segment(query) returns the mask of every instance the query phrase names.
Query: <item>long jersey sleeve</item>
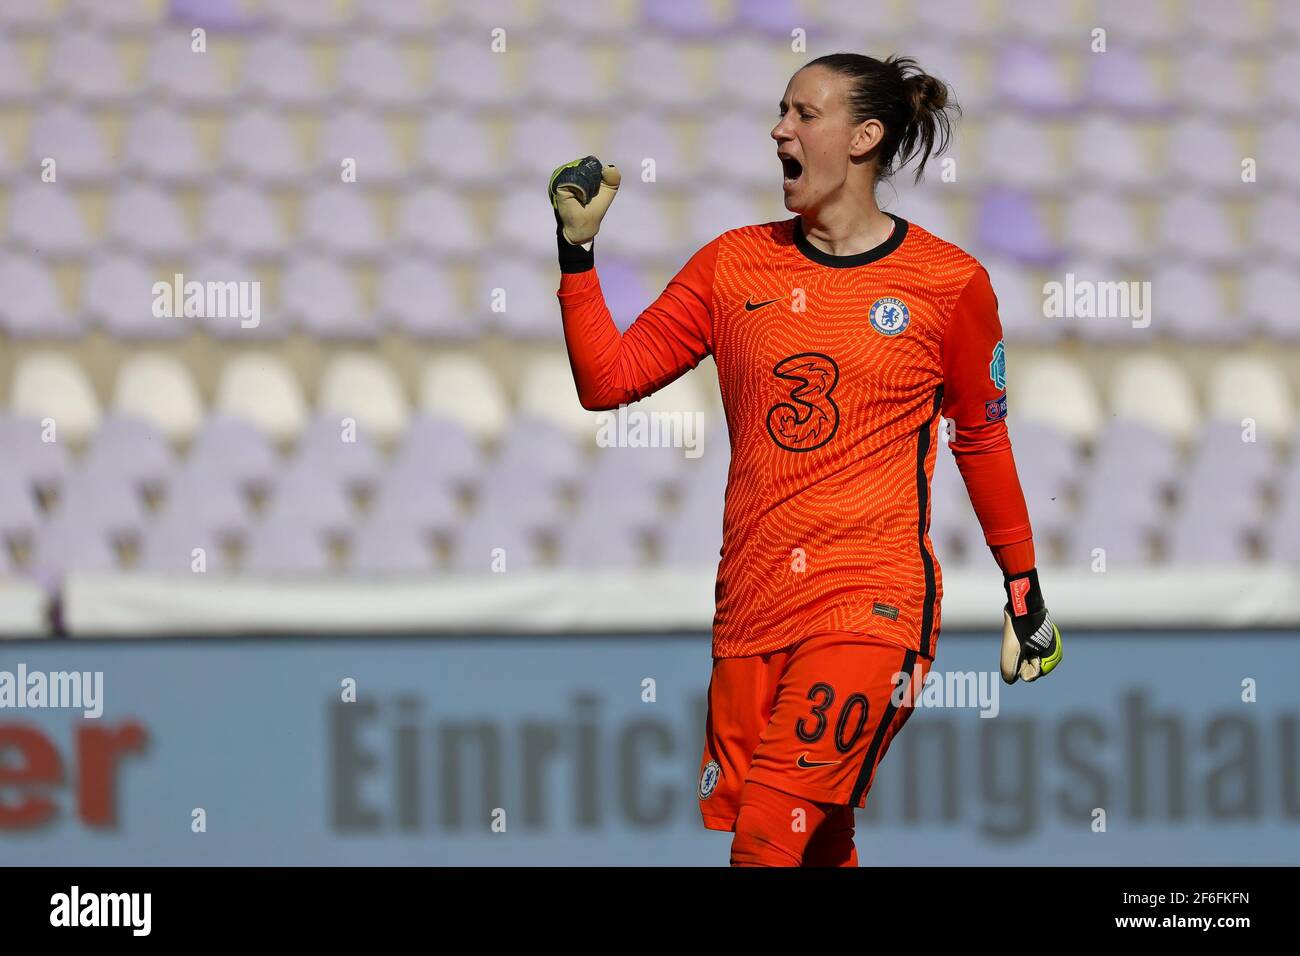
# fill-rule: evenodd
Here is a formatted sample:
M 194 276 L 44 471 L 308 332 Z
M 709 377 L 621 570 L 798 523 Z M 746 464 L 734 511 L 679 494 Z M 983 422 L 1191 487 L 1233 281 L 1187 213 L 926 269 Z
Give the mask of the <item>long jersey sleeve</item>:
M 606 305 L 595 269 L 562 275 L 558 295 L 566 345 L 581 404 L 589 410 L 612 409 L 647 396 L 694 367 L 712 350 L 713 285 L 718 246 L 717 238 L 699 250 L 674 277 L 654 303 L 644 310 L 624 333 L 620 333 Z
M 996 299 L 986 271 L 982 267 L 975 271 L 956 302 L 944 334 L 942 352 L 944 383 L 943 414 L 955 423 L 949 445 L 990 548 L 1005 573 L 1014 574 L 1030 570 L 1034 565 L 1032 532 L 1006 426 L 1007 403 L 1005 373 L 1005 353 Z

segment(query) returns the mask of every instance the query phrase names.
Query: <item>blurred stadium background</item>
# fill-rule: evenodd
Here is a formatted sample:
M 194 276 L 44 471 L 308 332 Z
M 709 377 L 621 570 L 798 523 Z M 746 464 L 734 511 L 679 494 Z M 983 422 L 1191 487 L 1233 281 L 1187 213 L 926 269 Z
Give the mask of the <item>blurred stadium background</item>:
M 1007 337 L 1011 428 L 1050 605 L 1075 640 L 1056 690 L 1004 704 L 1004 720 L 954 723 L 954 740 L 985 741 L 985 725 L 1056 720 L 1065 707 L 1132 729 L 1131 697 L 1165 699 L 1175 724 L 1239 702 L 1241 680 L 1286 673 L 1300 608 L 1300 3 L 1173 0 L 433 2 L 422 0 L 5 0 L 0 5 L 0 624 L 0 669 L 104 670 L 109 720 L 138 721 L 152 744 L 110 789 L 118 807 L 107 824 L 53 800 L 43 813 L 11 794 L 0 853 L 18 862 L 722 862 L 727 839 L 700 830 L 692 798 L 728 449 L 711 361 L 637 408 L 705 414 L 702 452 L 596 447 L 597 417 L 577 405 L 555 300 L 554 226 L 542 186 L 554 165 L 589 152 L 632 171 L 599 239 L 598 271 L 617 323 L 625 329 L 696 249 L 728 227 L 785 218 L 771 128 L 788 75 L 821 52 L 905 53 L 951 84 L 964 112 L 950 157 L 914 187 L 906 171 L 881 189 L 881 205 L 966 248 L 990 268 Z M 502 800 L 533 785 L 552 794 L 518 844 L 426 825 L 418 807 L 445 823 L 453 796 L 398 778 L 375 831 L 339 783 L 358 767 L 330 695 L 355 676 L 387 706 L 478 719 L 507 737 L 538 713 L 587 728 L 592 707 L 628 717 L 616 792 L 638 791 L 635 733 L 644 677 L 656 677 L 676 735 L 657 783 L 681 779 L 662 813 L 610 815 L 582 772 L 515 781 L 514 743 L 501 745 Z M 1067 811 L 1018 834 L 982 827 L 948 806 L 908 821 L 906 837 L 861 829 L 864 862 L 1295 862 L 1294 689 L 1249 711 L 1252 730 L 1277 743 L 1251 817 L 1214 816 L 1222 801 L 1155 760 L 1167 807 L 1190 807 L 1101 848 Z M 939 451 L 931 531 L 947 587 L 938 667 L 990 668 L 1001 582 L 949 455 Z M 1068 280 L 1150 282 L 1150 316 L 1047 317 L 1043 286 Z M 185 281 L 259 283 L 258 317 L 157 317 L 154 285 Z M 224 840 L 190 843 L 190 806 L 227 804 Z M 47 710 L 19 715 L 73 753 L 81 721 Z M 483 753 L 465 769 L 444 751 L 437 779 L 496 780 Z M 1132 750 L 1103 776 L 1117 794 L 1133 781 Z M 979 750 L 988 788 L 1009 786 L 994 756 Z M 1184 746 L 1184 732 L 1159 723 L 1155 748 Z M 22 754 L 18 723 L 0 717 L 0 740 Z M 108 646 L 88 637 L 183 638 Z

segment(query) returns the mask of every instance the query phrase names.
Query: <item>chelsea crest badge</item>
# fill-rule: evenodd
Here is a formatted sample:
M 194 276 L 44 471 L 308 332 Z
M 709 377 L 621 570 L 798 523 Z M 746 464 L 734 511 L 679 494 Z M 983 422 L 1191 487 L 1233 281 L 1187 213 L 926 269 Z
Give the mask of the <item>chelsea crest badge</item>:
M 910 321 L 910 314 L 908 308 L 900 299 L 892 297 L 882 297 L 874 302 L 869 311 L 869 321 L 871 325 L 878 333 L 888 336 L 894 336 L 903 332 L 907 327 Z

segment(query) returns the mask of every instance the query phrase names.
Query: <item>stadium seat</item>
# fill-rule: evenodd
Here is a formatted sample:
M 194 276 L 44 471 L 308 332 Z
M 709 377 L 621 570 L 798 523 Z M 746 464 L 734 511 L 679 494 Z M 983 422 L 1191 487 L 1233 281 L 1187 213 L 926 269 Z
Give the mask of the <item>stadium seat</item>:
M 422 417 L 411 420 L 392 459 L 389 475 L 399 472 L 408 472 L 428 483 L 430 488 L 441 485 L 453 488 L 469 486 L 482 471 L 483 463 L 481 451 L 470 432 L 453 420 L 442 418 Z
M 124 478 L 138 486 L 151 486 L 157 488 L 164 486 L 176 467 L 176 459 L 165 435 L 149 421 L 120 412 L 106 416 L 92 437 L 81 462 L 81 469 L 97 475 Z
M 418 173 L 436 175 L 439 180 L 458 186 L 485 186 L 499 179 L 500 156 L 488 125 L 475 113 L 441 109 L 431 112 L 421 127 L 415 161 Z M 448 142 L 455 142 L 455 162 L 449 161 Z
M 455 524 L 459 512 L 448 485 L 440 483 L 432 475 L 409 468 L 392 468 L 383 473 L 376 487 L 373 501 L 367 516 L 369 521 L 391 526 L 404 525 L 424 532 L 447 531 Z
M 529 91 L 550 102 L 562 103 L 576 111 L 604 110 L 614 102 L 615 88 L 602 80 L 599 61 L 582 37 L 568 32 L 556 32 L 530 46 L 525 67 Z
M 1215 363 L 1209 375 L 1207 409 L 1209 418 L 1240 426 L 1244 419 L 1252 419 L 1256 424 L 1260 434 L 1280 440 L 1288 436 L 1295 426 L 1296 418 L 1291 390 L 1281 369 L 1268 359 L 1239 355 L 1225 358 Z
M 235 96 L 235 89 L 221 58 L 212 52 L 198 53 L 193 50 L 190 30 L 168 28 L 157 31 L 148 55 L 145 94 L 156 101 L 173 102 L 198 108 L 217 107 L 231 102 Z
M 301 210 L 300 238 L 334 255 L 354 259 L 372 259 L 380 253 L 384 239 L 374 204 L 370 197 L 350 184 L 334 183 L 308 194 Z
M 329 100 L 330 91 L 318 76 L 307 49 L 300 41 L 286 34 L 272 32 L 253 39 L 248 47 L 241 71 L 240 97 L 247 101 L 267 103 L 279 107 L 302 108 L 321 107 Z
M 116 174 L 117 168 L 100 125 L 91 114 L 71 104 L 56 104 L 47 111 L 43 111 L 34 119 L 27 150 L 27 156 L 33 168 L 39 168 L 48 159 L 55 160 L 58 182 L 100 184 Z
M 260 105 L 249 105 L 229 118 L 221 139 L 221 164 L 226 173 L 260 184 L 285 185 L 301 184 L 305 171 L 305 160 L 297 137 L 287 117 Z
M 339 93 L 359 103 L 381 109 L 410 109 L 420 104 L 424 92 L 419 88 L 410 66 L 405 48 L 385 37 L 355 33 L 343 47 L 338 65 Z
M 652 34 L 639 34 L 628 43 L 623 52 L 623 65 L 620 71 L 619 102 L 632 109 L 648 107 L 658 111 L 677 112 L 689 109 L 698 104 L 698 87 L 690 61 L 685 48 L 669 39 Z M 647 83 L 642 80 L 646 77 L 655 77 L 655 82 Z
M 1120 421 L 1148 427 L 1177 441 L 1189 440 L 1199 427 L 1201 416 L 1194 391 L 1183 368 L 1168 357 L 1158 354 L 1139 354 L 1120 360 L 1117 364 L 1108 389 L 1111 411 Z
M 155 521 L 144 530 L 135 568 L 140 571 L 171 574 L 194 574 L 199 556 L 195 552 L 200 549 L 203 572 L 219 572 L 228 570 L 228 564 L 218 536 L 187 515 L 174 514 L 167 520 Z
M 311 460 L 296 460 L 291 465 L 277 474 L 263 518 L 263 523 L 275 526 L 314 529 L 323 535 L 344 533 L 357 518 L 356 510 L 342 478 L 319 468 Z
M 483 575 L 492 572 L 499 567 L 506 573 L 528 570 L 540 566 L 540 558 L 533 537 L 517 523 L 504 518 L 499 514 L 481 514 L 457 526 L 451 537 L 453 543 L 452 570 L 462 573 Z
M 327 254 L 303 252 L 292 254 L 284 265 L 281 279 L 279 308 L 284 318 L 313 336 L 325 340 L 372 339 L 379 332 L 362 301 L 359 289 L 349 266 Z
M 172 442 L 187 442 L 199 427 L 204 417 L 204 408 L 196 386 L 185 364 L 175 357 L 160 353 L 140 353 L 130 357 L 118 369 L 113 400 L 114 412 L 137 417 L 154 425 Z
M 485 262 L 478 276 L 480 286 L 476 302 L 499 302 L 496 290 L 504 291 L 504 310 L 490 313 L 497 330 L 509 338 L 563 345 L 563 328 L 555 298 L 556 281 L 554 268 L 541 268 L 526 260 L 505 257 Z
M 383 460 L 375 441 L 380 437 L 360 422 L 350 413 L 323 410 L 304 429 L 298 439 L 291 467 L 297 469 L 309 469 L 350 486 L 371 486 L 383 470 Z
M 1093 385 L 1081 368 L 1069 359 L 1055 356 L 1045 356 L 1025 361 L 1018 366 L 1012 364 L 1008 370 L 1008 394 L 1018 420 L 1052 425 L 1077 440 L 1089 440 L 1098 430 L 1101 420 L 1100 404 Z
M 199 533 L 223 537 L 231 537 L 245 534 L 252 523 L 248 501 L 232 468 L 226 471 L 207 470 L 201 458 L 191 461 L 174 473 L 168 485 L 162 510 L 155 524 L 183 525 Z
M 127 100 L 135 91 L 129 78 L 120 52 L 113 42 L 93 30 L 74 27 L 56 33 L 49 53 L 46 80 L 50 88 L 78 101 L 104 104 Z
M 225 415 L 219 410 L 206 419 L 194 437 L 186 462 L 186 468 L 220 479 L 225 478 L 242 485 L 268 487 L 281 463 L 267 435 L 253 423 L 242 417 Z
M 644 564 L 645 560 L 639 541 L 639 533 L 630 527 L 622 525 L 609 525 L 605 514 L 595 514 L 588 516 L 584 514 L 560 528 L 557 538 L 557 564 L 564 567 L 584 569 L 613 568 L 635 568 Z
M 267 195 L 256 189 L 243 185 L 231 184 L 218 187 L 206 196 L 202 216 L 202 235 L 212 250 L 224 252 L 232 255 L 259 258 L 272 257 L 282 252 L 288 244 L 285 227 L 277 210 Z
M 42 522 L 31 483 L 16 470 L 10 470 L 7 462 L 5 467 L 0 467 L 0 537 L 16 536 L 31 537 Z M 7 549 L 0 544 L 0 555 L 7 555 Z
M 112 470 L 100 472 L 83 467 L 71 475 L 61 488 L 56 513 L 59 521 L 74 521 L 108 535 L 117 536 L 133 536 L 145 525 L 147 516 L 140 486 L 131 478 Z
M 518 407 L 519 413 L 556 425 L 580 440 L 591 441 L 595 436 L 601 414 L 582 408 L 567 357 L 553 356 L 540 356 L 527 363 L 520 376 Z
M 350 108 L 329 116 L 320 132 L 316 154 L 320 172 L 326 182 L 339 182 L 343 169 L 342 163 L 346 158 L 355 161 L 356 182 L 364 187 L 375 185 L 391 185 L 400 181 L 404 175 L 403 163 L 391 136 L 381 117 L 372 113 Z
M 464 258 L 481 251 L 484 246 L 484 237 L 470 207 L 463 196 L 436 186 L 412 191 L 398 200 L 395 236 L 397 242 L 424 256 Z M 541 210 L 541 218 L 548 216 L 546 204 L 533 195 L 534 204 Z M 541 238 L 550 240 L 552 254 L 554 249 L 554 222 L 551 218 L 550 234 Z M 530 223 L 539 217 L 529 217 Z M 541 246 L 534 238 L 532 244 Z
M 63 575 L 69 572 L 98 572 L 115 570 L 118 566 L 117 555 L 108 535 L 101 529 L 79 518 L 65 519 L 60 517 L 43 525 L 36 536 L 30 563 L 33 576 L 51 592 L 58 589 Z
M 431 255 L 404 254 L 387 259 L 379 284 L 378 319 L 386 326 L 417 339 L 437 339 L 464 340 L 478 337 L 483 332 L 483 325 L 472 310 L 462 305 L 459 291 L 447 269 Z
M 418 408 L 426 416 L 447 418 L 457 423 L 478 439 L 493 438 L 504 429 L 511 416 L 505 396 L 495 376 L 476 359 L 447 356 L 430 361 L 424 368 L 420 382 Z
M 330 561 L 326 546 L 326 536 L 313 523 L 284 519 L 275 521 L 267 520 L 255 526 L 249 534 L 239 569 L 246 574 L 267 575 L 304 575 L 321 574 L 330 570 Z
M 516 93 L 504 57 L 494 54 L 487 43 L 476 37 L 472 39 L 455 38 L 439 45 L 433 62 L 432 87 L 445 102 L 460 104 L 462 108 L 477 110 L 486 107 L 502 107 L 509 104 Z M 474 10 L 472 4 L 466 11 Z
M 94 241 L 87 226 L 82 210 L 72 192 L 53 184 L 38 184 L 19 187 L 9 195 L 9 233 L 12 239 L 31 250 L 39 250 L 42 256 L 58 260 L 82 255 L 92 248 Z
M 620 186 L 620 222 L 626 225 L 606 239 L 602 235 L 603 248 L 614 254 L 642 261 L 670 261 L 680 257 L 681 250 L 674 236 L 664 203 L 657 198 L 652 184 L 644 184 L 634 178 Z M 773 155 L 767 163 L 769 180 L 780 175 L 780 165 Z
M 317 405 L 321 415 L 352 418 L 379 443 L 387 445 L 397 439 L 406 426 L 410 413 L 409 405 L 400 382 L 389 365 L 381 360 L 362 353 L 344 353 L 333 358 L 323 371 L 318 391 Z
M 227 415 L 244 418 L 277 441 L 293 439 L 301 431 L 306 415 L 306 406 L 299 383 L 290 370 L 278 359 L 270 355 L 244 354 L 231 359 L 222 369 L 218 383 L 214 410 Z
M 56 430 L 56 440 L 81 445 L 98 425 L 101 417 L 100 405 L 90 381 L 78 363 L 67 355 L 50 352 L 28 354 L 20 359 L 12 379 L 9 406 L 12 414 L 41 421 L 51 419 Z
M 52 272 L 42 260 L 19 253 L 0 257 L 0 288 L 5 291 L 0 297 L 0 328 L 17 339 L 51 339 L 75 337 L 83 332 L 82 324 L 76 311 L 65 304 Z
M 192 331 L 197 321 L 183 315 L 155 315 L 153 287 L 156 281 L 171 281 L 171 276 L 164 277 L 149 267 L 144 259 L 138 255 L 111 253 L 94 258 L 83 278 L 82 309 L 86 320 L 99 323 L 111 336 L 128 341 L 137 339 L 160 340 L 176 339 Z
M 73 460 L 65 442 L 58 440 L 60 434 L 52 421 L 47 423 L 36 417 L 25 417 L 20 414 L 2 414 L 0 418 L 0 445 L 5 451 L 4 468 L 38 489 L 55 489 L 73 472 Z M 44 440 L 49 435 L 53 440 Z
M 1162 85 L 1157 62 L 1130 45 L 1109 44 L 1105 54 L 1089 57 L 1087 61 L 1087 90 L 1090 100 L 1098 106 L 1132 116 L 1158 116 L 1170 111 L 1174 105 Z M 1096 148 L 1099 141 L 1092 141 L 1092 149 L 1103 154 L 1109 150 Z
M 421 529 L 404 520 L 372 519 L 356 527 L 351 534 L 349 569 L 353 574 L 374 575 L 414 574 L 425 575 L 433 572 L 435 566 L 433 552 L 426 535 Z

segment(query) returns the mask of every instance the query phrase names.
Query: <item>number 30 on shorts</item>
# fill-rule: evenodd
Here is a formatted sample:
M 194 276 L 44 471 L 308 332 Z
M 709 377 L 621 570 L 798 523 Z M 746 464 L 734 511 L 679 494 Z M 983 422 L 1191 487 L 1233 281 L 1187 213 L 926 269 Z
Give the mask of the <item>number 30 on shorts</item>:
M 824 682 L 817 682 L 808 690 L 807 699 L 812 702 L 810 714 L 797 721 L 795 731 L 800 740 L 810 744 L 819 741 L 826 732 L 829 722 L 828 715 L 835 703 L 836 695 L 833 686 Z M 869 704 L 866 695 L 859 692 L 849 696 L 839 708 L 835 723 L 834 740 L 837 750 L 842 753 L 850 752 L 865 729 L 869 711 Z

